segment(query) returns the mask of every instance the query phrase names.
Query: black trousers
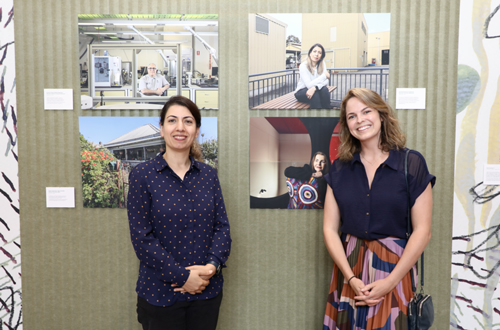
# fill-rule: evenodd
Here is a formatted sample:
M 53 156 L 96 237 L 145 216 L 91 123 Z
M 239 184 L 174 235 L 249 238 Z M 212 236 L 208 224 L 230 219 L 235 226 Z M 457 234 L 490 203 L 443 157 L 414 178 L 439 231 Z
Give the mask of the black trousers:
M 156 306 L 148 303 L 145 299 L 138 297 L 137 307 L 138 319 L 142 326 L 143 330 L 215 330 L 217 325 L 219 310 L 222 298 L 222 290 L 217 297 L 207 300 L 185 301 L 180 301 L 175 303 L 171 306 L 166 307 Z
M 331 109 L 330 100 L 330 95 L 327 87 L 326 86 L 317 91 L 316 91 L 311 99 L 308 98 L 306 94 L 308 88 L 304 88 L 299 90 L 294 94 L 296 99 L 300 102 L 306 103 L 310 104 L 310 109 Z

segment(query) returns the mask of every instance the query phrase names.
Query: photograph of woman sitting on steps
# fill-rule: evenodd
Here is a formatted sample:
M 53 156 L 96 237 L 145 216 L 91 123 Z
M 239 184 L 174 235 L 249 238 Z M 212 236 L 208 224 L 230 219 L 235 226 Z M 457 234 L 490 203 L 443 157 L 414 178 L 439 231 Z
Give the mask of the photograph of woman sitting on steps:
M 324 47 L 320 44 L 316 42 L 309 50 L 306 60 L 302 62 L 299 68 L 300 75 L 300 79 L 294 95 L 299 102 L 308 103 L 311 109 L 331 109 L 330 100 L 330 96 L 328 86 L 330 75 L 327 71 L 325 63 L 324 64 L 325 52 Z

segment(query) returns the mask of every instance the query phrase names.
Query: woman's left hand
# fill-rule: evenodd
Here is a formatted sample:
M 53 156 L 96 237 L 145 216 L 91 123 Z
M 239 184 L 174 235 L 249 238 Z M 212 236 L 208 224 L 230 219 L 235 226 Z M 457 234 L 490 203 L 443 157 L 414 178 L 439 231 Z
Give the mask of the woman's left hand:
M 367 285 L 361 289 L 362 295 L 353 297 L 357 300 L 356 305 L 358 306 L 362 306 L 366 305 L 370 306 L 374 306 L 381 302 L 384 298 L 395 286 L 387 279 L 381 279 Z
M 322 177 L 323 175 L 324 174 L 320 171 L 318 171 L 312 174 L 312 176 L 316 178 Z

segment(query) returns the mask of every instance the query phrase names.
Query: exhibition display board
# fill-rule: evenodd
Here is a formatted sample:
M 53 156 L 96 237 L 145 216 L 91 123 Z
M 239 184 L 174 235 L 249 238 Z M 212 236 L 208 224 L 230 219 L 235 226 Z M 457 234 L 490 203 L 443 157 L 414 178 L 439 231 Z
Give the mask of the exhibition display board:
M 450 321 L 451 246 L 456 103 L 459 2 L 454 0 L 432 1 L 389 0 L 287 1 L 178 0 L 166 1 L 63 1 L 41 2 L 22 0 L 14 2 L 15 27 L 19 173 L 19 196 L 22 248 L 22 324 L 28 329 L 137 329 L 135 284 L 139 264 L 131 245 L 126 210 L 118 208 L 90 208 L 83 205 L 82 178 L 82 160 L 79 131 L 81 117 L 158 117 L 158 107 L 81 109 L 81 73 L 79 69 L 79 47 L 78 14 L 116 15 L 121 14 L 216 14 L 218 21 L 218 71 L 210 71 L 218 76 L 218 95 L 199 95 L 209 106 L 202 110 L 202 117 L 217 117 L 218 171 L 231 228 L 232 251 L 224 272 L 225 284 L 218 329 L 317 329 L 322 327 L 332 267 L 332 262 L 323 242 L 321 210 L 300 210 L 251 208 L 251 124 L 270 118 L 339 118 L 339 109 L 249 109 L 249 70 L 249 16 L 258 13 L 390 13 L 390 77 L 384 96 L 394 108 L 396 101 L 396 88 L 426 88 L 426 107 L 422 110 L 397 109 L 398 117 L 407 136 L 407 147 L 418 150 L 425 156 L 430 172 L 437 177 L 434 195 L 432 238 L 426 253 L 426 292 L 432 292 L 436 312 L 435 329 L 448 329 Z M 46 187 L 75 187 L 75 208 L 46 208 Z M 44 110 L 44 93 L 45 89 L 72 89 L 73 110 Z M 311 151 L 300 157 L 301 167 L 311 159 Z M 336 123 L 330 121 L 328 128 L 333 137 Z

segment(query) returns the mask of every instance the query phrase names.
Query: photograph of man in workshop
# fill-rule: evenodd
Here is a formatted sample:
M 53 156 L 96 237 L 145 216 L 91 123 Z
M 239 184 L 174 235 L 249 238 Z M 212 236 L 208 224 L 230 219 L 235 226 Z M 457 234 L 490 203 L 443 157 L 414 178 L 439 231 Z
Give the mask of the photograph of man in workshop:
M 218 15 L 214 14 L 195 15 L 191 14 L 137 15 L 78 15 L 79 45 L 79 68 L 83 109 L 160 109 L 170 96 L 182 95 L 191 99 L 201 109 L 219 109 L 218 94 Z

